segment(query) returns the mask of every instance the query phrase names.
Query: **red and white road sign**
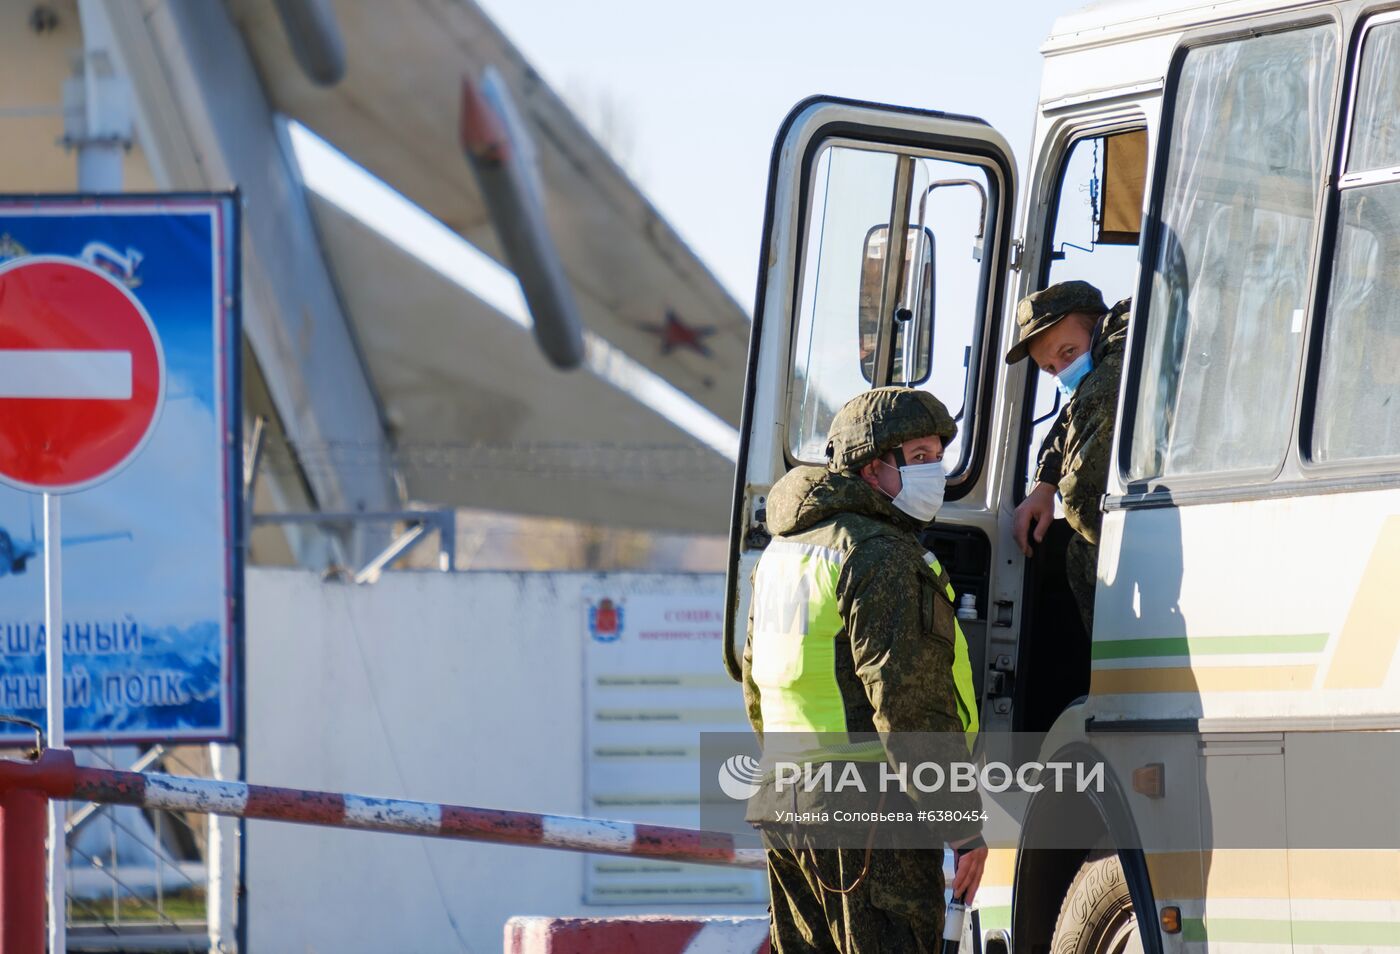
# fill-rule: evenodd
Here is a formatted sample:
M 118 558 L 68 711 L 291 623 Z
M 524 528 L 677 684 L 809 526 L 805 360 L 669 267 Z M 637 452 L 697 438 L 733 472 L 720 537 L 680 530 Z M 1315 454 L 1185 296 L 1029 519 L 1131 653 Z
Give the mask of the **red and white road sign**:
M 0 265 L 0 480 L 28 491 L 60 493 L 84 489 L 122 469 L 139 451 L 154 429 L 164 394 L 164 360 L 160 341 L 149 315 L 132 293 L 108 274 L 77 259 L 54 256 L 28 256 Z

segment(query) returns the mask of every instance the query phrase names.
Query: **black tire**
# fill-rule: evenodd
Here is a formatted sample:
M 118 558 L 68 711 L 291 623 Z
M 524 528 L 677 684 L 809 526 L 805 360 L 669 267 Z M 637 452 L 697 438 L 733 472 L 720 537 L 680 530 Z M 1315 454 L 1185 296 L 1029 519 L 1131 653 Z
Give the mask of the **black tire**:
M 1135 913 L 1122 867 L 1115 851 L 1094 851 L 1086 858 L 1072 882 L 1059 911 L 1051 946 L 1051 954 L 1142 954 L 1143 949 Z

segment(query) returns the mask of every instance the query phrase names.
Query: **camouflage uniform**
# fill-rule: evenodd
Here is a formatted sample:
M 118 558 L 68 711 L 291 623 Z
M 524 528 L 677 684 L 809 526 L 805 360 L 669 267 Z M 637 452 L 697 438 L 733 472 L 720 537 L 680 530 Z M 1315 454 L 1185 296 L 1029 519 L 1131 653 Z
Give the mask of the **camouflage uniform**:
M 922 527 L 856 474 L 861 465 L 913 438 L 937 434 L 950 441 L 956 429 L 944 405 L 928 394 L 903 387 L 870 390 L 847 403 L 832 422 L 828 467 L 798 467 L 779 480 L 768 496 L 767 518 L 774 540 L 840 550 L 845 554 L 836 591 L 841 627 L 835 638 L 835 680 L 849 733 L 878 732 L 891 761 L 915 763 L 921 759 L 901 750 L 901 733 L 946 733 L 960 740 L 963 728 L 951 669 L 954 652 L 955 614 L 942 580 L 930 569 L 916 535 Z M 886 847 L 877 849 L 814 847 L 798 832 L 770 826 L 761 829 L 769 861 L 773 949 L 778 954 L 801 952 L 936 951 L 940 942 L 943 918 L 942 851 Z M 750 821 L 772 821 L 766 809 L 777 803 L 803 812 L 823 809 L 821 793 L 773 795 L 771 780 L 750 803 Z M 743 658 L 743 686 L 749 718 L 761 740 L 764 730 L 762 691 L 755 677 L 753 613 Z M 959 840 L 981 831 L 976 820 L 931 824 L 929 843 Z M 956 796 L 943 792 L 936 806 L 944 810 L 979 811 L 981 803 L 976 791 Z M 894 793 L 899 800 L 922 797 L 912 786 L 909 795 Z M 766 596 L 755 591 L 753 605 Z
M 1057 486 L 1069 524 L 1075 532 L 1066 551 L 1066 574 L 1088 632 L 1092 633 L 1093 609 L 1096 583 L 1099 534 L 1102 521 L 1101 500 L 1106 491 L 1131 301 L 1126 299 L 1105 310 L 1098 290 L 1082 282 L 1065 282 L 1028 297 L 1017 310 L 1023 329 L 1032 322 L 1023 319 L 1028 301 L 1035 298 L 1041 315 L 1055 316 L 1055 309 L 1092 298 L 1098 300 L 1083 308 L 1086 312 L 1107 311 L 1095 329 L 1091 345 L 1092 367 L 1065 404 L 1041 445 L 1035 480 Z M 1018 343 L 1024 356 L 1024 345 L 1034 334 L 1050 326 L 1041 319 Z M 1045 298 L 1052 296 L 1066 288 L 1065 302 L 1045 304 Z
M 892 849 L 871 851 L 868 874 L 857 890 L 844 895 L 822 887 L 851 885 L 865 864 L 864 851 L 852 848 L 812 848 L 780 829 L 765 829 L 762 834 L 768 858 L 771 905 L 771 943 L 774 954 L 801 952 L 829 952 L 833 954 L 867 954 L 871 952 L 903 952 L 935 954 L 939 951 L 944 919 L 942 850 Z

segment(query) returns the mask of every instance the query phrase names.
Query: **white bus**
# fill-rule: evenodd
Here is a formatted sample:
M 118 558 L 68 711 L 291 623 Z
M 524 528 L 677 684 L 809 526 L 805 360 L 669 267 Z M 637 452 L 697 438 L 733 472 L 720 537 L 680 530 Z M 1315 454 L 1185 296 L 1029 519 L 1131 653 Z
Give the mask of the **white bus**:
M 1109 795 L 1033 806 L 1021 832 L 1021 851 L 995 851 L 979 896 L 977 945 L 988 951 L 1400 950 L 1400 851 L 1298 847 L 1297 754 L 1340 730 L 1396 731 L 1400 717 L 1400 303 L 1400 3 L 1116 0 L 1061 17 L 1046 44 L 1029 171 L 1019 174 L 1005 139 L 980 119 L 932 110 L 938 99 L 896 107 L 821 97 L 798 104 L 782 126 L 774 149 L 742 425 L 729 574 L 727 665 L 737 673 L 751 570 L 769 537 L 763 522 L 767 489 L 793 465 L 820 462 L 833 412 L 861 389 L 890 383 L 929 388 L 958 414 L 960 434 L 948 451 L 948 501 L 927 539 L 961 594 L 974 594 L 979 619 L 966 622 L 986 731 L 1048 732 L 1055 745 L 1096 753 L 1113 771 Z M 1068 529 L 1060 519 L 1031 559 L 1012 542 L 1012 511 L 1026 494 L 1040 440 L 1058 408 L 1055 384 L 1027 362 L 1006 366 L 1018 297 L 1070 277 L 1094 281 L 1112 301 L 1134 298 L 1100 550 L 1094 633 L 1084 634 L 1062 567 Z M 1195 850 L 1033 851 L 1038 831 L 1066 823 L 1066 812 L 1095 818 L 1115 845 L 1157 824 L 1199 826 Z M 1245 824 L 1276 847 L 1218 849 L 1215 835 Z M 1155 753 L 1151 736 L 1186 730 L 1199 738 L 1184 756 Z M 1246 801 L 1202 797 L 1214 780 L 1226 778 L 1256 794 Z M 904 245 L 904 270 L 883 268 L 885 245 Z

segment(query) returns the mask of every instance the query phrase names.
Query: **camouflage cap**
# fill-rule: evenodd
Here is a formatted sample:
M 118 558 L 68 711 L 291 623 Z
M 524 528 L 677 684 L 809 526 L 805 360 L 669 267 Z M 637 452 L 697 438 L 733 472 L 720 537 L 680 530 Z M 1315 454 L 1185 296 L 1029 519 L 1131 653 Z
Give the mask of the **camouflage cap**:
M 1014 364 L 1026 357 L 1030 340 L 1047 330 L 1068 314 L 1081 312 L 1100 316 L 1108 311 L 1101 292 L 1094 285 L 1078 280 L 1057 283 L 1027 296 L 1018 303 L 1016 317 L 1019 333 L 1018 339 L 1005 357 L 1006 364 Z
M 835 471 L 852 470 L 911 439 L 938 434 L 946 444 L 956 435 L 957 428 L 945 405 L 928 392 L 906 387 L 882 387 L 863 392 L 850 400 L 836 413 L 828 433 L 827 454 L 830 468 Z

